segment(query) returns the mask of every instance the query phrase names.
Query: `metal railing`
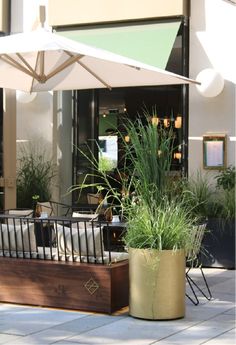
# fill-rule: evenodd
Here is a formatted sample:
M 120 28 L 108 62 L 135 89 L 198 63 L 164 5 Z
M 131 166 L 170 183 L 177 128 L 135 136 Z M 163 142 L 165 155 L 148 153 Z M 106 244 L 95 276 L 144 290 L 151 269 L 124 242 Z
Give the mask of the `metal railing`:
M 0 256 L 14 258 L 38 259 L 56 261 L 64 261 L 99 264 L 108 264 L 128 258 L 122 240 L 124 227 L 117 224 L 115 226 L 108 222 L 100 222 L 81 217 L 80 218 L 62 217 L 34 218 L 24 216 L 0 214 Z

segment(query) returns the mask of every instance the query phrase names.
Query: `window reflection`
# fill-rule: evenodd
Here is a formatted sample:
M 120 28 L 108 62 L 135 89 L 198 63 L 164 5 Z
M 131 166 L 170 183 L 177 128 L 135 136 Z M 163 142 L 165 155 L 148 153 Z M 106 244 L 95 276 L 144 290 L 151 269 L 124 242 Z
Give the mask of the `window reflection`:
M 106 171 L 110 171 L 116 168 L 118 163 L 118 136 L 116 135 L 110 135 L 108 136 L 99 136 L 99 170 Z

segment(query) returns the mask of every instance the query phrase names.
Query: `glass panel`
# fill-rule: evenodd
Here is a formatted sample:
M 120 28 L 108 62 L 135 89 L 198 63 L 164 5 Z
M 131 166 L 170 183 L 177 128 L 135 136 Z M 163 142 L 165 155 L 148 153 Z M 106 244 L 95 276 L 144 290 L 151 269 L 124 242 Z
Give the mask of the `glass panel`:
M 118 138 L 117 134 L 112 136 L 99 136 L 99 145 L 100 149 L 99 156 L 99 170 L 106 171 L 110 171 L 116 168 L 118 163 Z

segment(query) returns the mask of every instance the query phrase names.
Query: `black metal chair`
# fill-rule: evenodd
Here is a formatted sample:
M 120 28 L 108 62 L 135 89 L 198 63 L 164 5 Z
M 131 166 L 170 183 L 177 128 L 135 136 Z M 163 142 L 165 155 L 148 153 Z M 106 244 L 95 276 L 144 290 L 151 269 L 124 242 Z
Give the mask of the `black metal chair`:
M 199 305 L 199 300 L 195 290 L 196 288 L 207 300 L 211 300 L 212 296 L 210 289 L 210 288 L 207 282 L 206 277 L 203 271 L 200 259 L 200 254 L 202 242 L 204 235 L 205 230 L 206 228 L 206 224 L 203 224 L 196 226 L 193 228 L 192 237 L 192 246 L 191 250 L 187 253 L 187 264 L 190 266 L 187 268 L 186 275 L 186 280 L 192 292 L 193 296 L 190 296 L 190 295 L 186 293 L 186 297 L 195 305 Z M 194 279 L 190 276 L 191 270 L 193 268 L 199 268 L 201 275 L 202 279 L 207 290 L 206 294 L 204 291 Z
M 45 213 L 49 216 L 69 216 L 72 211 L 72 206 L 67 204 L 50 200 L 49 201 L 43 202 L 37 202 L 37 206 L 38 204 L 41 208 L 41 211 Z

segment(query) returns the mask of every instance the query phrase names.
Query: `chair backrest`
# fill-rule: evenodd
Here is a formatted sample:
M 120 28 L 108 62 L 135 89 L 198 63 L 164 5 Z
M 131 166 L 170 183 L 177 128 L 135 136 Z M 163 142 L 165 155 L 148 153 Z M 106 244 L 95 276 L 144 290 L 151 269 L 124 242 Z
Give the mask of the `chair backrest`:
M 53 216 L 54 215 L 53 208 L 50 202 L 49 201 L 47 202 L 37 202 L 37 205 L 39 205 L 41 209 L 41 213 L 45 213 L 49 216 Z
M 87 193 L 87 200 L 88 204 L 99 204 L 100 198 L 101 200 L 101 196 L 98 192 L 97 194 Z
M 73 212 L 72 214 L 72 218 L 82 218 L 88 220 L 93 220 L 97 219 L 99 215 L 95 213 L 85 213 Z
M 206 227 L 206 223 L 198 225 L 197 225 L 193 227 L 191 235 L 191 248 L 188 252 L 186 256 L 188 260 L 192 260 L 196 259 L 199 253 L 200 253 L 202 241 L 203 239 Z
M 33 216 L 33 210 L 31 209 L 10 209 L 5 213 L 8 213 L 10 215 L 19 217 L 28 218 L 32 218 Z M 9 218 L 8 220 L 8 224 L 11 225 L 20 225 L 21 223 L 19 218 L 17 219 Z

